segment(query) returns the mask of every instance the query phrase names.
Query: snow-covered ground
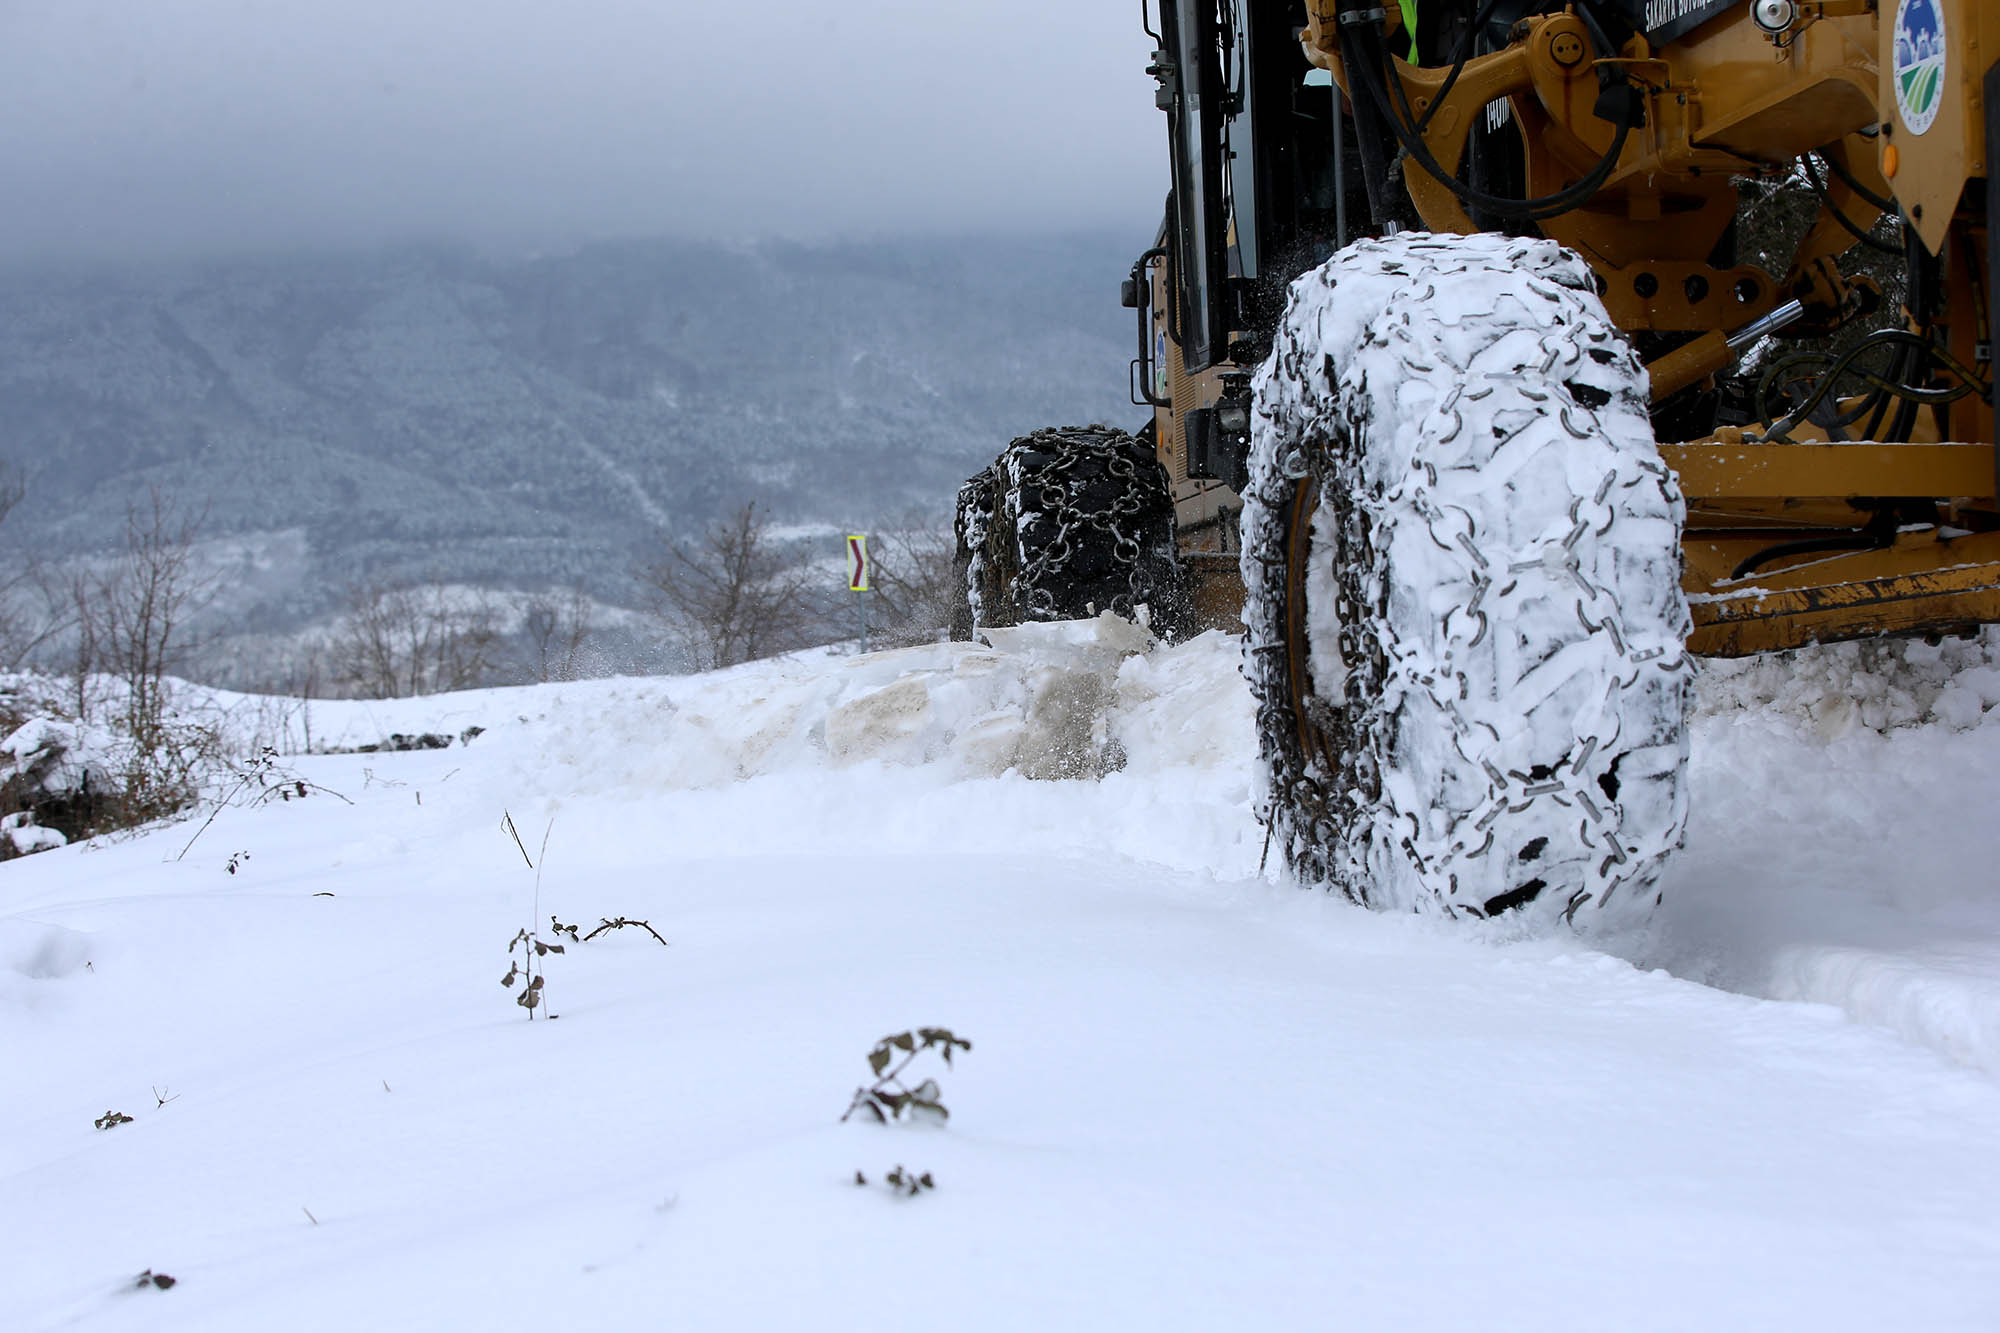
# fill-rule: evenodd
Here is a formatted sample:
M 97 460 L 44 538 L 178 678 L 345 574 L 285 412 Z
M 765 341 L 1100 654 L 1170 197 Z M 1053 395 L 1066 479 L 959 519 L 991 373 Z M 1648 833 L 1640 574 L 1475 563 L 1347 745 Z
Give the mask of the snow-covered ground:
M 179 859 L 200 821 L 0 865 L 0 1328 L 339 1329 L 1989 1329 L 2000 1319 L 2000 895 L 1986 808 L 2000 778 L 2000 650 L 1985 644 L 1824 649 L 1791 661 L 1710 666 L 1694 739 L 1694 817 L 1656 926 L 1607 953 L 1363 911 L 1260 874 L 1249 707 L 1229 638 L 1149 650 L 1131 629 L 1100 621 L 865 657 L 798 659 L 688 679 L 599 681 L 402 701 L 311 705 L 316 745 L 486 728 L 442 751 L 286 757 L 284 765 L 333 794 L 224 810 Z M 928 1053 L 909 1072 L 940 1083 L 946 1125 L 840 1123 L 878 1037 L 931 1024 L 974 1042 L 949 1070 Z M 619 929 L 544 959 L 550 1022 L 530 1021 L 505 987 L 509 938 L 553 915 L 588 930 L 604 917 L 644 918 L 671 943 Z M 935 1190 L 900 1198 L 882 1183 L 894 1166 L 932 1174 Z M 240 713 L 276 734 L 305 720 L 276 703 Z M 500 823 L 506 813 L 540 864 L 539 880 Z

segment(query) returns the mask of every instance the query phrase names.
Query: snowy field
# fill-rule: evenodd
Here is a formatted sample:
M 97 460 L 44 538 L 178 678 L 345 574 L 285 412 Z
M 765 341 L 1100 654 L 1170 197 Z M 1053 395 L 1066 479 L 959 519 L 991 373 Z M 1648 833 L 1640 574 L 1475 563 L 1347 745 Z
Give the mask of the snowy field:
M 2000 1329 L 2000 893 L 1990 818 L 2000 779 L 2000 644 L 1843 648 L 1706 670 L 1694 744 L 1694 816 L 1658 922 L 1611 953 L 1366 912 L 1260 874 L 1249 705 L 1230 638 L 1149 650 L 1132 628 L 1100 622 L 997 633 L 995 643 L 758 665 L 698 678 L 605 681 L 311 709 L 316 745 L 373 743 L 392 732 L 486 730 L 440 751 L 283 757 L 311 795 L 224 810 L 184 853 L 201 820 L 0 864 L 0 1329 L 923 1329 L 1968 1329 Z M 841 1123 L 878 1037 L 932 1024 L 973 1042 L 949 1067 L 924 1052 L 904 1085 L 935 1079 L 947 1123 Z M 587 930 L 619 915 L 647 922 L 545 957 L 545 1022 L 516 1005 L 507 941 L 552 916 Z M 244 702 L 241 716 L 303 734 L 304 717 Z M 883 1182 L 900 1165 L 936 1187 L 905 1198 Z M 540 875 L 500 825 L 509 813 Z

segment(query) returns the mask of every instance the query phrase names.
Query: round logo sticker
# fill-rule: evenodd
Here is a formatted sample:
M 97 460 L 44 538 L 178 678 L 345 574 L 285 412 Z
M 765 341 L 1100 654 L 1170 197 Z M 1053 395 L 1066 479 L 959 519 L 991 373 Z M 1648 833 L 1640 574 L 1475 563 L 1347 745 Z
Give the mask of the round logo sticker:
M 1900 115 L 1911 133 L 1921 135 L 1933 124 L 1944 99 L 1946 56 L 1944 24 L 1940 0 L 1899 0 L 1895 22 L 1892 79 Z

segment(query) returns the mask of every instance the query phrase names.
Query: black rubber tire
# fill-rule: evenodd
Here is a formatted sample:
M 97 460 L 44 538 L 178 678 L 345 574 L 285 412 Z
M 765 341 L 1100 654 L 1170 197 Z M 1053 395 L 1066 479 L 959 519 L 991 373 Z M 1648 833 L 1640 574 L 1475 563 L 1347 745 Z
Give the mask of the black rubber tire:
M 1136 437 L 1108 426 L 1047 428 L 1013 440 L 989 470 L 968 481 L 960 491 L 956 522 L 958 559 L 967 600 L 953 627 L 970 637 L 977 627 L 1084 618 L 1108 611 L 1133 619 L 1143 605 L 1156 632 L 1168 633 L 1181 614 L 1184 583 L 1175 552 L 1174 512 L 1167 475 L 1151 449 Z
M 1645 368 L 1607 319 L 1584 261 L 1550 241 L 1413 234 L 1354 245 L 1295 283 L 1273 353 L 1256 377 L 1257 410 L 1243 520 L 1247 674 L 1255 700 L 1270 838 L 1298 878 L 1374 907 L 1485 917 L 1507 914 L 1527 929 L 1618 930 L 1645 920 L 1657 904 L 1656 877 L 1685 825 L 1686 720 L 1692 679 L 1678 541 L 1685 507 L 1649 431 Z

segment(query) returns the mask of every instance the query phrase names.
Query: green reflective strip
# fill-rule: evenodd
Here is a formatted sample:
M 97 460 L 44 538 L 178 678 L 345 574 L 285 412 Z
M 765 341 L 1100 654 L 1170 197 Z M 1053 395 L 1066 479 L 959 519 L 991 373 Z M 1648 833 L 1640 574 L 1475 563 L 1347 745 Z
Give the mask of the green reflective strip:
M 1416 64 L 1417 0 L 1398 0 L 1398 5 L 1408 41 L 1407 53 L 1404 57 L 1406 63 Z

